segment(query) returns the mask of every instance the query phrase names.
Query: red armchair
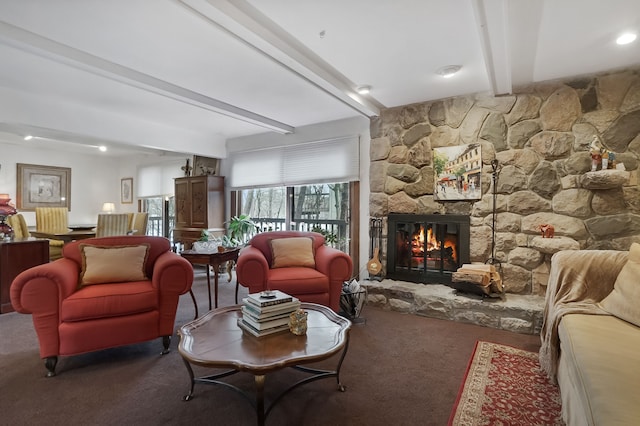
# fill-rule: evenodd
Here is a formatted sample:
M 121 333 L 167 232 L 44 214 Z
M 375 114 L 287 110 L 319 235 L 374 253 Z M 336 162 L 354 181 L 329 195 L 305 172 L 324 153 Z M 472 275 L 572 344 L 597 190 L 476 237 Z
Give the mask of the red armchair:
M 189 291 L 194 278 L 193 269 L 189 262 L 171 251 L 170 242 L 163 237 L 133 236 L 119 236 L 87 239 L 66 244 L 63 249 L 63 257 L 56 261 L 34 267 L 19 274 L 12 283 L 10 290 L 11 303 L 17 312 L 31 314 L 40 345 L 40 356 L 44 359 L 48 377 L 54 376 L 58 356 L 67 356 L 146 341 L 159 337 L 163 338 L 164 354 L 169 351 L 170 339 L 174 331 L 174 324 L 179 296 Z M 114 262 L 121 247 L 138 252 L 137 275 L 129 281 L 123 273 L 129 261 Z M 109 276 L 116 271 L 121 277 Z M 83 284 L 94 280 L 92 285 Z M 101 270 L 95 269 L 104 266 Z
M 298 298 L 302 301 L 324 305 L 338 312 L 340 308 L 339 303 L 343 282 L 348 281 L 351 277 L 353 267 L 351 258 L 344 252 L 324 245 L 325 239 L 321 234 L 312 232 L 286 231 L 263 232 L 253 237 L 248 246 L 242 249 L 239 255 L 236 267 L 238 283 L 248 288 L 250 294 L 269 289 L 282 291 Z M 313 255 L 310 266 L 297 266 L 275 267 L 272 246 L 274 240 L 293 237 L 304 237 L 311 238 Z

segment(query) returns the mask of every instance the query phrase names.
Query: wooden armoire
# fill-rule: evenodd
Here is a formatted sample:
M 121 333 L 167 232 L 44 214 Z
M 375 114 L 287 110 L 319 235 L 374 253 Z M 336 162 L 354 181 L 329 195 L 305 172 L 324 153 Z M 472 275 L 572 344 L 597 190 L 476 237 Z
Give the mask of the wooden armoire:
M 199 240 L 203 230 L 208 230 L 212 235 L 223 236 L 225 232 L 225 226 L 224 222 L 225 212 L 224 177 L 205 175 L 206 176 L 183 177 L 175 179 L 175 223 L 173 231 L 173 241 L 183 243 L 186 249 L 190 249 L 193 242 Z

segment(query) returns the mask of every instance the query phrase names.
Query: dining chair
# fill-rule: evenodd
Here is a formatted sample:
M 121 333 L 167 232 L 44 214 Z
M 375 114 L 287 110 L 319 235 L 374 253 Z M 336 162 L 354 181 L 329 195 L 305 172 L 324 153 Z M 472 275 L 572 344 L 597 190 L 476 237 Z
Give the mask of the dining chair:
M 148 216 L 148 212 L 138 212 L 136 213 L 129 213 L 129 228 L 128 233 L 131 235 L 147 235 Z
M 117 236 L 127 235 L 129 228 L 129 216 L 126 212 L 121 214 L 99 214 L 96 229 L 96 237 Z
M 52 233 L 61 233 L 68 232 L 68 209 L 65 207 L 35 207 L 36 225 L 36 231 Z M 49 246 L 50 260 L 55 260 L 62 257 L 62 248 L 64 244 L 64 241 L 60 240 L 49 239 Z
M 21 238 L 26 238 L 30 237 L 30 233 L 27 225 L 23 215 L 20 213 L 7 217 L 7 223 L 12 227 L 14 234 L 14 238 L 20 239 Z

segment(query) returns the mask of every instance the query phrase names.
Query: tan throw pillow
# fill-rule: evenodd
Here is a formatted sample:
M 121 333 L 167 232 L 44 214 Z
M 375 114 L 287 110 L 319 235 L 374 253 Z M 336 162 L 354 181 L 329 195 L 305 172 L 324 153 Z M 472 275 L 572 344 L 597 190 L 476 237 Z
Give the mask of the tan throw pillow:
M 309 237 L 293 237 L 289 238 L 270 239 L 272 254 L 272 268 L 291 267 L 308 267 L 315 268 L 315 262 L 313 248 L 313 239 Z
M 630 323 L 640 326 L 640 244 L 634 242 L 630 249 L 627 262 L 623 267 L 617 278 L 612 291 L 600 304 L 601 308 L 613 315 Z
M 80 280 L 81 285 L 89 285 L 93 284 L 138 281 L 147 279 L 145 272 L 145 265 L 149 248 L 149 244 L 144 244 L 132 246 L 98 246 L 85 244 L 81 244 L 80 247 L 82 258 L 82 268 Z

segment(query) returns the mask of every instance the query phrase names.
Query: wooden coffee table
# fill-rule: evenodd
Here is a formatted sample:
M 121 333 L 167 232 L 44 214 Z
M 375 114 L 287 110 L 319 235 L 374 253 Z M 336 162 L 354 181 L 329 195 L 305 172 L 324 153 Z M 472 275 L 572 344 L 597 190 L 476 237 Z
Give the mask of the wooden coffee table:
M 191 382 L 189 393 L 184 397 L 185 402 L 192 399 L 195 383 L 212 384 L 219 384 L 241 393 L 251 401 L 253 396 L 241 389 L 218 379 L 241 372 L 247 372 L 255 376 L 255 407 L 259 426 L 263 425 L 266 418 L 272 409 L 287 393 L 301 385 L 324 378 L 336 377 L 339 391 L 346 391 L 339 378 L 340 369 L 347 352 L 351 322 L 337 314 L 327 307 L 315 304 L 304 303 L 300 306 L 309 313 L 307 335 L 297 336 L 287 331 L 258 338 L 242 331 L 236 323 L 241 316 L 240 305 L 231 306 L 212 310 L 202 317 L 183 326 L 178 331 L 180 341 L 178 348 L 188 371 Z M 295 383 L 275 397 L 269 406 L 265 411 L 264 388 L 266 375 L 289 366 L 312 375 Z M 324 360 L 340 352 L 341 354 L 335 371 L 321 370 L 300 365 Z M 229 368 L 225 372 L 203 377 L 194 377 L 192 365 L 216 368 Z

